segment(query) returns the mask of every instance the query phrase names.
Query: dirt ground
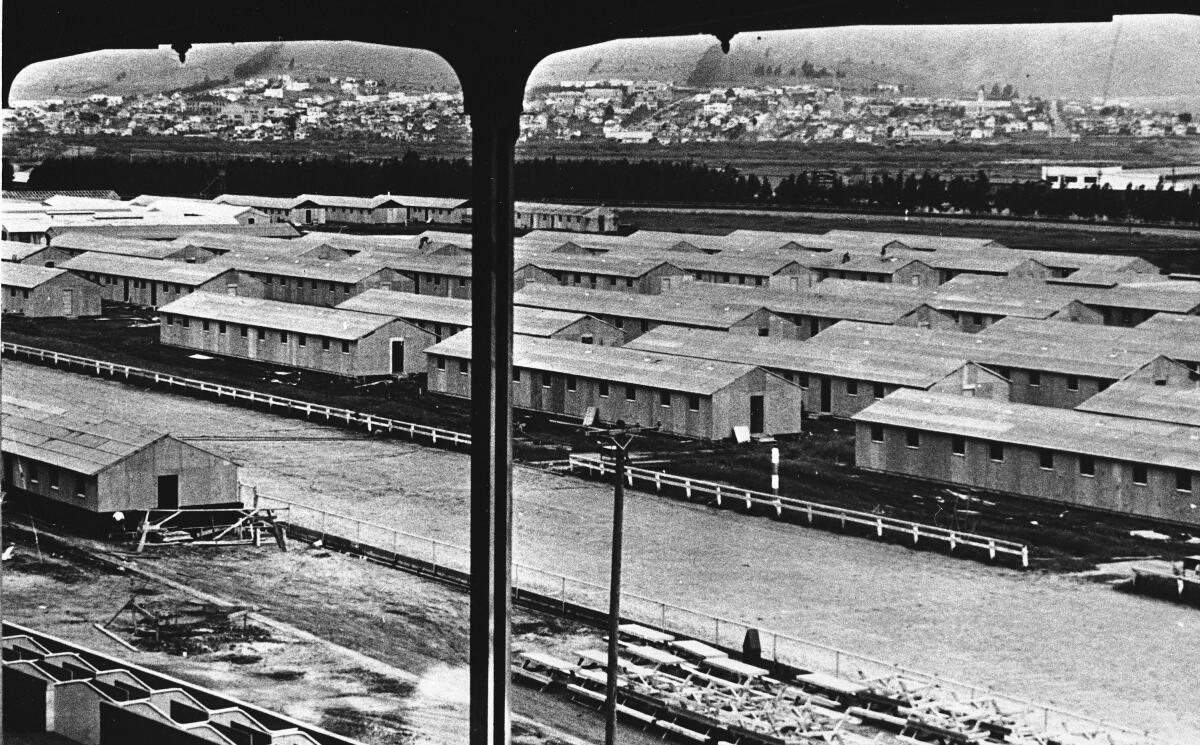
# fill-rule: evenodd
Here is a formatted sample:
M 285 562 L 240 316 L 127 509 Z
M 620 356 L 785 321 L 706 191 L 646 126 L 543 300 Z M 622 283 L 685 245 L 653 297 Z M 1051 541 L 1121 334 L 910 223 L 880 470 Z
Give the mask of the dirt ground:
M 1200 617 L 1195 610 L 1117 592 L 1093 575 L 1024 573 L 822 532 L 632 492 L 626 497 L 625 586 L 632 591 L 884 659 L 1186 740 L 1200 738 L 1200 691 L 1194 684 L 1194 660 L 1200 659 Z M 5 366 L 5 388 L 67 397 L 181 436 L 206 436 L 203 445 L 244 463 L 243 478 L 266 494 L 311 503 L 328 509 L 462 545 L 467 539 L 467 456 L 394 441 L 368 440 L 337 430 L 18 363 Z M 515 560 L 601 583 L 606 581 L 611 496 L 607 486 L 520 468 L 515 475 Z M 277 592 L 287 597 L 288 585 L 281 580 Z M 408 653 L 419 661 L 421 646 Z
M 403 743 L 457 745 L 467 741 L 468 598 L 453 588 L 294 541 L 288 554 L 273 547 L 152 547 L 144 555 L 120 555 L 148 572 L 212 596 L 245 604 L 276 624 L 262 626 L 268 638 L 219 646 L 214 652 L 183 657 L 159 652 L 132 652 L 93 629 L 92 622 L 106 622 L 130 596 L 163 606 L 195 599 L 180 589 L 144 578 L 100 569 L 70 552 L 35 544 L 27 531 L 12 530 L 5 535 L 5 545 L 17 544 L 16 554 L 4 565 L 5 618 L 216 690 L 372 745 Z M 514 730 L 526 745 L 578 745 L 596 740 L 604 725 L 595 712 L 521 688 L 513 689 Z M 585 634 L 589 630 L 519 611 L 514 621 L 527 631 L 514 640 L 514 651 L 552 646 L 557 638 Z M 649 745 L 638 732 L 626 732 L 622 738 L 637 745 Z M 129 625 L 123 618 L 111 627 L 129 641 Z M 73 541 L 103 551 L 109 547 L 79 538 Z M 526 715 L 551 726 L 547 728 L 527 720 Z

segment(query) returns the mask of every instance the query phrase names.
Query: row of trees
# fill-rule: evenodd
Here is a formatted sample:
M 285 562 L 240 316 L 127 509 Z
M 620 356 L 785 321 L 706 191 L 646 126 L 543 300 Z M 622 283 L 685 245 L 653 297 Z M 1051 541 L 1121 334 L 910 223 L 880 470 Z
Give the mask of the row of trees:
M 881 172 L 848 178 L 834 171 L 804 171 L 774 181 L 728 167 L 718 168 L 688 161 L 565 159 L 549 158 L 524 160 L 515 164 L 518 199 L 572 199 L 601 202 L 731 203 L 795 208 L 829 206 L 844 209 L 861 208 L 890 211 L 947 210 L 983 214 L 995 212 L 1020 216 L 1079 217 L 1117 220 L 1166 221 L 1200 224 L 1200 187 L 1186 191 L 1099 188 L 1059 190 L 1039 181 L 995 183 L 981 171 L 972 176 Z M 303 192 L 366 196 L 384 193 L 423 195 L 466 195 L 471 191 L 470 163 L 464 159 L 423 158 L 410 151 L 405 157 L 373 160 L 228 158 L 220 161 L 188 157 L 134 159 L 112 156 L 50 158 L 34 169 L 27 188 L 39 190 L 68 189 L 112 189 L 122 194 L 162 194 L 214 196 L 220 192 L 290 197 Z

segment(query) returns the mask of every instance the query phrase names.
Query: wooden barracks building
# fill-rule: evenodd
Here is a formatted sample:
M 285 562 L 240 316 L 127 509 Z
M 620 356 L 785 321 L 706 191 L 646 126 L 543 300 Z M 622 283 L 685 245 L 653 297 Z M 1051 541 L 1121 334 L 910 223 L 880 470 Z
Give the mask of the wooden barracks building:
M 91 513 L 240 505 L 237 466 L 231 461 L 167 435 L 104 417 L 70 402 L 3 397 L 3 481 L 5 489 Z
M 200 292 L 160 308 L 160 340 L 162 344 L 215 354 L 322 372 L 333 375 L 357 378 L 418 373 L 425 371 L 424 349 L 436 342 L 433 333 L 401 320 L 387 316 L 346 310 Z
M 661 422 L 663 432 L 710 440 L 732 437 L 734 427 L 745 427 L 754 435 L 796 434 L 802 430 L 802 392 L 798 386 L 765 369 L 749 365 L 655 354 L 621 348 L 594 346 L 518 335 L 514 337 L 513 406 L 581 420 L 590 407 L 595 407 L 599 420 L 607 422 L 623 421 L 650 427 Z M 428 357 L 428 384 L 429 390 L 469 399 L 471 388 L 471 330 L 466 330 L 426 350 Z
M 5 264 L 0 274 L 3 313 L 21 315 L 28 317 L 64 317 L 99 316 L 101 312 L 101 289 L 99 285 L 60 268 L 51 268 L 35 265 L 10 263 Z

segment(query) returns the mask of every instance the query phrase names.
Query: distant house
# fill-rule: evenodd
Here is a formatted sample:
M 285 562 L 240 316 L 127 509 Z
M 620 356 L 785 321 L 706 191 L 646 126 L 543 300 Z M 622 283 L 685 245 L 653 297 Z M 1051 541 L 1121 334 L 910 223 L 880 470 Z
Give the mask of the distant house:
M 33 317 L 64 317 L 97 316 L 101 314 L 101 289 L 99 285 L 62 269 L 12 263 L 4 267 L 0 274 L 3 308 L 3 313 Z

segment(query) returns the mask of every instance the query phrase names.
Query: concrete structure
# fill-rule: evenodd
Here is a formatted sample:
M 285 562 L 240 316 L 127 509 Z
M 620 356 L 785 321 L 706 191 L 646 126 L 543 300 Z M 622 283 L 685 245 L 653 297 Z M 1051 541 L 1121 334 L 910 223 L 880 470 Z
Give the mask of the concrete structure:
M 632 339 L 660 325 L 710 329 L 734 333 L 781 338 L 795 338 L 798 332 L 794 324 L 783 317 L 751 302 L 739 304 L 726 304 L 692 296 L 656 295 L 634 295 L 598 290 L 586 290 L 560 287 L 555 285 L 529 284 L 514 294 L 514 303 L 519 307 L 540 308 L 588 314 L 620 330 L 626 339 Z
M 421 373 L 425 368 L 424 350 L 436 341 L 433 333 L 401 320 L 381 315 L 235 296 L 198 293 L 163 306 L 160 311 L 160 342 L 166 345 L 354 378 Z
M 6 732 L 16 741 L 74 742 L 80 745 L 106 745 L 110 743 L 154 743 L 164 745 L 245 745 L 249 743 L 284 745 L 355 745 L 352 741 L 163 674 L 116 659 L 58 638 L 6 621 L 3 640 L 3 672 Z
M 18 490 L 31 497 L 64 505 L 70 510 L 100 513 L 211 506 L 240 505 L 237 468 L 233 462 L 163 433 L 108 419 L 70 402 L 19 399 L 3 397 L 3 477 L 5 490 Z
M 383 315 L 403 320 L 433 333 L 437 342 L 471 326 L 471 304 L 469 300 L 383 290 L 368 290 L 338 305 L 340 309 Z M 579 313 L 517 305 L 513 309 L 513 332 L 518 334 L 605 346 L 620 346 L 625 341 L 625 334 L 619 329 L 592 316 Z
M 3 313 L 20 315 L 28 317 L 62 317 L 99 316 L 101 312 L 101 289 L 99 285 L 62 269 L 22 264 L 8 264 L 0 272 L 0 289 L 2 293 Z
M 615 347 L 584 346 L 560 341 L 524 336 L 514 336 L 513 406 L 578 420 L 593 406 L 601 422 L 619 421 L 648 426 L 660 423 L 664 432 L 711 440 L 732 437 L 734 427 L 746 427 L 753 434 L 775 435 L 801 432 L 802 393 L 799 387 L 766 370 L 748 365 L 722 362 L 702 362 L 672 355 L 657 355 Z M 469 368 L 471 333 L 469 329 L 426 350 L 429 358 L 428 389 L 459 397 L 470 397 L 471 372 Z
M 1042 407 L 939 393 L 898 390 L 854 416 L 856 427 L 856 463 L 861 468 L 1143 517 L 1200 527 L 1200 427 L 1058 409 L 1050 414 Z
M 556 229 L 594 233 L 605 233 L 616 232 L 619 228 L 616 210 L 611 208 L 581 205 L 569 205 L 519 201 L 514 204 L 514 224 L 515 228 L 534 229 Z
M 771 339 L 703 330 L 661 326 L 628 343 L 625 348 L 659 354 L 672 354 L 698 359 L 740 363 L 763 367 L 798 385 L 804 392 L 804 412 L 809 415 L 850 416 L 895 390 L 902 387 L 1008 400 L 1009 382 L 993 371 L 962 358 L 916 351 L 907 353 L 890 350 L 850 349 L 825 343 L 823 333 L 809 340 Z
M 100 285 L 103 300 L 155 308 L 196 291 L 237 294 L 244 284 L 230 268 L 210 264 L 192 265 L 180 262 L 105 254 L 84 253 L 63 263 L 60 267 Z

